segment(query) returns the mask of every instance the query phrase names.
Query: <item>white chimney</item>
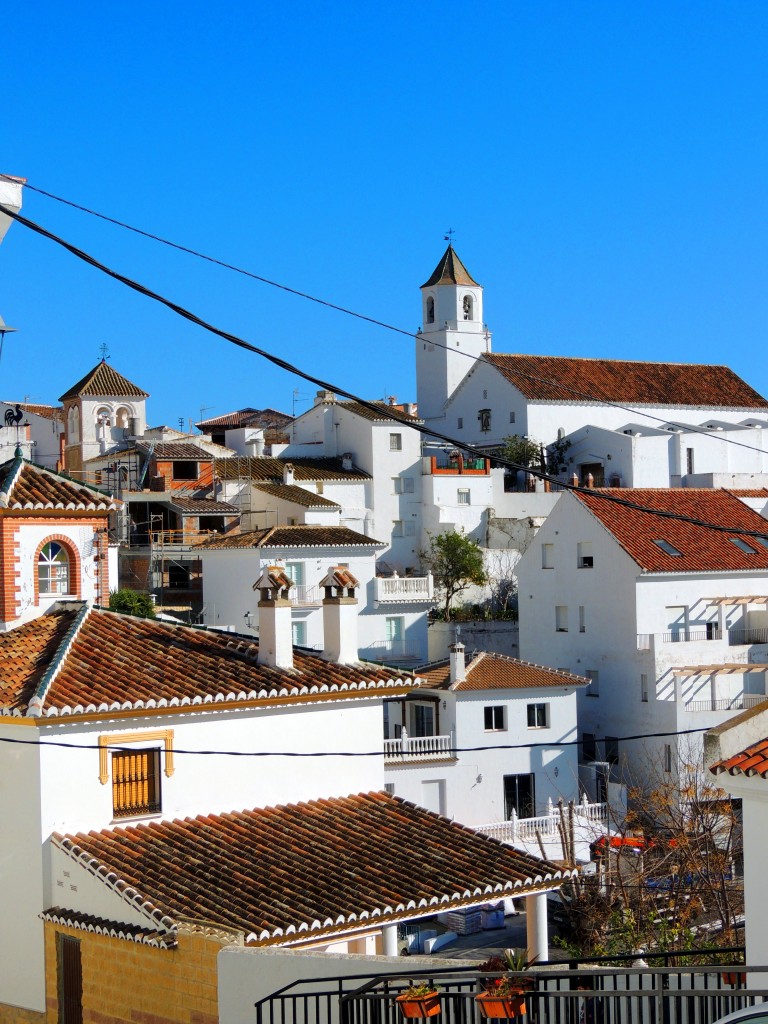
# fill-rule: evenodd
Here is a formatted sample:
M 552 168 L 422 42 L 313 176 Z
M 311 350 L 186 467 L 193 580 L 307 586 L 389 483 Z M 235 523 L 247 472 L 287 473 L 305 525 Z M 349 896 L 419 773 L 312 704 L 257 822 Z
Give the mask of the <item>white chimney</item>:
M 358 650 L 358 602 L 354 594 L 359 582 L 345 567 L 337 566 L 329 571 L 319 585 L 324 588 L 323 611 L 324 644 L 323 657 L 327 660 L 343 665 L 354 664 L 359 661 Z
M 342 454 L 341 458 L 342 460 L 342 469 L 348 472 L 353 470 L 354 458 L 352 453 L 347 452 Z
M 293 654 L 291 612 L 292 605 L 288 597 L 289 591 L 293 583 L 281 567 L 265 567 L 252 589 L 261 593 L 258 603 L 259 615 L 259 649 L 258 660 L 261 665 L 282 669 L 293 669 Z
M 459 641 L 457 641 L 449 647 L 450 659 L 450 683 L 462 682 L 465 678 L 465 666 L 464 645 Z
M 286 485 L 294 485 L 294 468 L 292 463 L 286 462 L 284 466 L 283 475 L 283 483 Z

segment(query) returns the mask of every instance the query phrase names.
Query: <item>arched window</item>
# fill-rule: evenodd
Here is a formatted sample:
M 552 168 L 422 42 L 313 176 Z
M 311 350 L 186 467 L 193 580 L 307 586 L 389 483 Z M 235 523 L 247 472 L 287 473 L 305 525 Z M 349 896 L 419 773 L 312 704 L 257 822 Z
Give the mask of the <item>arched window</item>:
M 428 323 L 435 323 L 435 305 L 433 297 L 429 296 L 427 299 L 426 306 L 427 315 L 426 318 Z
M 96 413 L 96 421 L 97 425 L 105 424 L 107 427 L 111 426 L 112 413 L 110 407 L 100 407 Z
M 68 443 L 78 442 L 80 438 L 80 433 L 79 410 L 75 405 L 69 408 L 68 417 Z
M 463 299 L 463 317 L 465 321 L 469 321 L 473 319 L 473 300 L 471 295 L 465 295 Z
M 39 554 L 37 568 L 38 574 L 39 596 L 69 594 L 69 578 L 70 572 L 69 557 L 63 546 L 54 540 L 45 544 Z
M 118 428 L 127 429 L 130 425 L 131 411 L 126 406 L 121 406 L 116 410 L 115 417 L 115 424 Z

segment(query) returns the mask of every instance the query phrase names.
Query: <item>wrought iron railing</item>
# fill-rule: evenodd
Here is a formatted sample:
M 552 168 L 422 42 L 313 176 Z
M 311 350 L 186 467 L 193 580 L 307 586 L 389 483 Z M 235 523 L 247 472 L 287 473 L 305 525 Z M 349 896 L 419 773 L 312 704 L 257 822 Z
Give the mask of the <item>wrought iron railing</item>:
M 768 967 L 745 967 L 740 964 L 677 966 L 676 960 L 696 958 L 692 951 L 646 955 L 644 959 L 663 966 L 630 966 L 638 963 L 638 955 L 603 959 L 598 966 L 583 960 L 566 965 L 538 966 L 513 976 L 532 980 L 532 988 L 525 993 L 525 1019 L 540 1024 L 577 1024 L 584 1019 L 605 1024 L 712 1024 L 728 1013 L 763 1001 L 767 996 Z M 344 976 L 293 982 L 255 1004 L 256 1024 L 398 1024 L 400 1018 L 395 996 L 414 983 L 427 982 L 440 989 L 441 1024 L 474 1024 L 479 1018 L 475 997 L 493 975 L 478 973 L 476 966 L 454 966 L 387 973 L 372 977 Z M 748 988 L 746 980 L 750 973 L 759 975 Z M 713 950 L 698 955 L 713 958 Z
M 763 644 L 768 643 L 768 628 L 754 628 L 750 629 L 740 628 L 738 629 L 730 629 L 728 632 L 728 642 L 730 646 L 746 645 L 751 644 Z
M 768 694 L 741 694 L 735 697 L 711 700 L 691 701 L 684 705 L 684 711 L 689 712 L 726 711 L 739 711 L 751 708 L 768 700 Z

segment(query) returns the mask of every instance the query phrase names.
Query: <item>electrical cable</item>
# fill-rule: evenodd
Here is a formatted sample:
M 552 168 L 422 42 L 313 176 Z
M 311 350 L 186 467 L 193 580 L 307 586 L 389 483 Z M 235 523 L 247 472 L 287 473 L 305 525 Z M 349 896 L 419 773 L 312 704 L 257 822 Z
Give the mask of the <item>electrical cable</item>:
M 171 248 L 304 299 L 413 339 L 425 341 L 437 347 L 474 361 L 477 357 L 467 352 L 456 352 L 446 344 L 426 336 L 422 333 L 415 333 L 275 281 L 238 266 L 208 255 L 117 219 L 27 183 L 24 187 L 57 202 Z M 534 382 L 558 388 L 578 398 L 604 406 L 619 409 L 632 415 L 664 424 L 671 423 L 682 428 L 682 432 L 696 433 L 763 454 L 764 449 L 710 431 L 696 425 L 672 421 L 605 398 L 598 398 L 594 395 L 557 381 L 516 369 L 515 373 Z M 473 334 L 477 333 L 457 330 L 452 333 Z M 9 176 L 0 174 L 0 179 L 15 180 Z
M 338 757 L 344 758 L 371 757 L 384 757 L 386 753 L 383 749 L 370 751 L 257 751 L 223 750 L 192 750 L 174 747 L 173 755 L 252 757 L 321 758 Z M 563 747 L 583 746 L 584 739 L 544 742 L 509 744 L 493 744 L 468 747 L 448 747 L 445 752 L 453 754 L 470 753 L 498 750 L 522 750 L 544 748 L 550 750 Z M 21 739 L 0 735 L 0 743 L 7 743 L 34 746 L 50 746 L 78 750 L 108 750 L 126 751 L 134 748 L 118 744 L 85 744 L 56 740 Z M 620 743 L 651 739 L 686 736 L 706 732 L 712 727 L 708 726 L 691 729 L 637 734 L 610 738 Z M 44 724 L 50 724 L 50 720 L 46 720 Z M 600 737 L 596 742 L 603 742 Z
M 331 382 L 325 381 L 303 371 L 295 365 L 222 329 L 216 327 L 180 305 L 130 278 L 108 267 L 71 243 L 18 213 L 0 204 L 0 211 L 40 235 L 58 244 L 77 258 L 142 295 L 158 302 L 188 321 L 247 351 L 260 356 L 280 368 L 327 391 L 336 393 L 377 414 L 432 438 L 444 441 L 457 449 L 469 452 L 476 457 L 483 457 L 476 446 L 439 432 L 405 416 L 396 414 L 385 406 L 365 399 Z M 493 456 L 495 463 L 555 484 L 559 489 L 582 493 L 660 518 L 684 522 L 710 530 L 768 541 L 768 532 L 743 529 L 712 523 L 678 513 L 648 507 L 600 489 L 591 489 L 564 482 L 551 474 L 519 464 L 499 456 Z

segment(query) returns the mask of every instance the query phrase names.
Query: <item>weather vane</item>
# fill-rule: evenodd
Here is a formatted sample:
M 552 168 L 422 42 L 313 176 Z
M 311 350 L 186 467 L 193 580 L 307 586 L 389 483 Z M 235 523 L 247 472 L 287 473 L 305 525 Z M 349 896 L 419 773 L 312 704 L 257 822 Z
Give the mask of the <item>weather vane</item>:
M 452 246 L 453 237 L 455 233 L 454 229 L 450 228 L 444 235 L 444 240 L 448 241 Z
M 108 352 L 108 347 L 106 343 L 101 343 L 100 349 L 101 357 L 102 361 L 106 361 L 109 357 Z

